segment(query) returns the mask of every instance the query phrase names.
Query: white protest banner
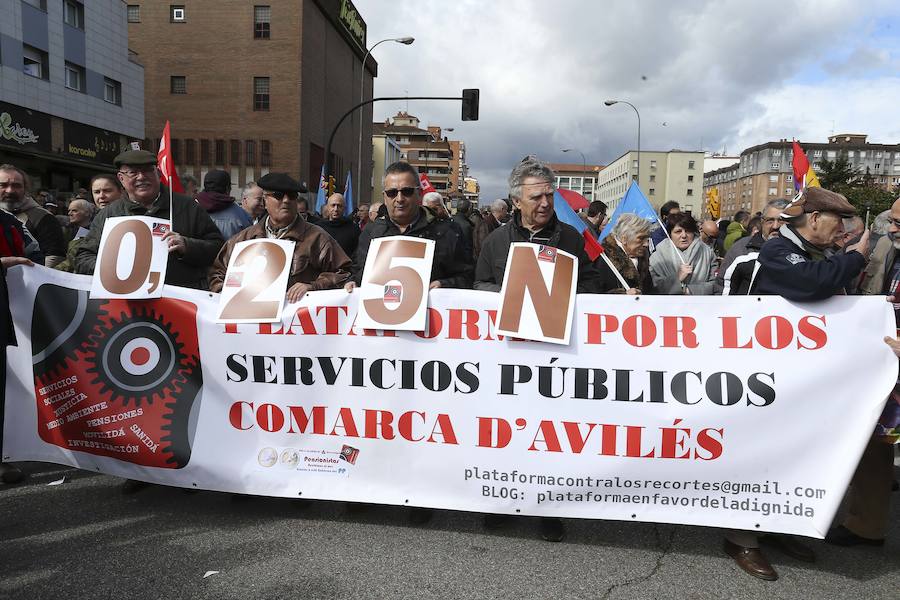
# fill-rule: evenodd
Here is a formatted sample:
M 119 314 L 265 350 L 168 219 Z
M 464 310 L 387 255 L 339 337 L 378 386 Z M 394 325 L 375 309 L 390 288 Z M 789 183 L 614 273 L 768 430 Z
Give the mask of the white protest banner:
M 578 261 L 575 256 L 553 247 L 528 243 L 513 243 L 509 252 L 500 293 L 500 308 L 498 312 L 497 329 L 498 333 L 523 339 L 568 345 L 572 326 L 578 274 Z
M 426 326 L 428 296 L 435 244 L 433 240 L 404 236 L 393 236 L 372 241 L 367 255 L 360 287 L 358 293 L 360 298 L 358 322 L 361 327 L 376 329 L 423 331 Z
M 431 292 L 427 330 L 420 332 L 366 330 L 358 325 L 357 294 L 336 290 L 306 295 L 278 324 L 216 324 L 218 299 L 204 292 L 165 285 L 163 298 L 136 303 L 118 299 L 88 299 L 89 278 L 38 267 L 17 267 L 7 272 L 18 346 L 9 348 L 3 461 L 40 460 L 167 485 L 273 496 L 367 502 L 495 513 L 677 523 L 824 536 L 897 376 L 897 359 L 881 339 L 895 330 L 892 307 L 880 297 L 836 297 L 825 302 L 798 304 L 772 297 L 578 295 L 569 346 L 511 340 L 496 333 L 495 293 L 438 289 Z
M 162 296 L 162 286 L 166 275 L 168 256 L 168 244 L 162 237 L 171 230 L 171 222 L 167 220 L 135 216 L 131 217 L 115 217 L 105 220 L 90 291 L 90 298 L 120 298 L 135 299 L 158 298 Z
M 217 321 L 223 323 L 280 322 L 285 299 L 295 242 L 287 240 L 265 239 L 256 239 L 239 242 L 235 246 L 230 257 L 220 297 Z

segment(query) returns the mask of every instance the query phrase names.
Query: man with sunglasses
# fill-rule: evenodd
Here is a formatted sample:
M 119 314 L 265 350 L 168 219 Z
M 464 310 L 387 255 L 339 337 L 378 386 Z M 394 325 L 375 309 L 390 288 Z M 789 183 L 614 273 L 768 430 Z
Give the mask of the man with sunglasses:
M 172 230 L 165 235 L 169 250 L 168 263 L 165 284 L 198 289 L 208 289 L 207 273 L 224 241 L 218 228 L 204 209 L 191 198 L 180 194 L 174 194 L 171 201 L 173 214 L 170 215 L 170 191 L 161 185 L 156 155 L 144 150 L 129 150 L 118 155 L 113 161 L 118 171 L 117 176 L 127 194 L 100 211 L 93 221 L 90 232 L 78 248 L 75 259 L 75 273 L 93 275 L 103 229 L 106 218 L 128 216 L 147 216 L 172 220 Z
M 747 295 L 758 255 L 765 242 L 779 235 L 779 230 L 783 223 L 781 212 L 788 206 L 788 201 L 784 199 L 777 199 L 768 202 L 763 212 L 760 232 L 752 236 L 746 236 L 737 240 L 727 252 L 718 272 L 715 285 L 715 294 L 722 294 L 726 287 L 727 282 L 728 295 Z
M 301 217 L 298 211 L 299 194 L 306 192 L 306 188 L 285 173 L 269 173 L 258 180 L 257 184 L 263 191 L 266 214 L 257 223 L 239 233 L 227 241 L 219 253 L 210 272 L 210 289 L 214 292 L 221 291 L 232 252 L 238 242 L 255 239 L 282 239 L 295 242 L 288 282 L 287 298 L 289 302 L 299 301 L 307 292 L 338 288 L 349 278 L 351 261 L 334 238 L 317 225 L 311 224 Z
M 353 278 L 345 287 L 349 292 L 360 283 L 370 244 L 373 239 L 402 235 L 435 240 L 435 248 L 430 288 L 445 287 L 471 289 L 473 268 L 471 253 L 466 251 L 467 247 L 458 225 L 447 219 L 439 218 L 433 210 L 422 205 L 417 171 L 408 163 L 400 161 L 389 165 L 384 176 L 384 200 L 387 210 L 387 218 L 374 220 L 361 233 L 353 264 Z

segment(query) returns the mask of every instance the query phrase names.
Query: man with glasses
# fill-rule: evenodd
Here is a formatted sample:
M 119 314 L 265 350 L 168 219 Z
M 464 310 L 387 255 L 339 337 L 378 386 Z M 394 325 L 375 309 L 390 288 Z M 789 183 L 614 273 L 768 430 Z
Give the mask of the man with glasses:
M 166 284 L 197 289 L 208 289 L 207 272 L 224 241 L 219 230 L 204 209 L 191 198 L 180 194 L 173 194 L 171 201 L 172 214 L 170 215 L 170 191 L 161 186 L 156 155 L 144 150 L 129 150 L 118 155 L 113 161 L 118 171 L 117 176 L 127 194 L 127 198 L 123 198 L 107 206 L 95 217 L 89 233 L 79 247 L 75 259 L 75 273 L 93 275 L 103 229 L 106 218 L 128 216 L 148 216 L 172 221 L 172 230 L 164 236 L 169 248 L 168 266 L 165 280 Z
M 767 203 L 763 212 L 760 233 L 753 236 L 746 236 L 735 241 L 726 254 L 723 262 L 719 269 L 715 285 L 716 294 L 722 294 L 726 287 L 726 282 L 729 291 L 727 295 L 744 295 L 748 293 L 757 256 L 763 245 L 766 241 L 779 235 L 779 230 L 783 222 L 781 213 L 788 204 L 788 200 L 778 199 Z
M 210 291 L 221 292 L 228 264 L 235 245 L 242 241 L 257 239 L 282 239 L 295 242 L 288 282 L 287 296 L 288 302 L 297 302 L 309 291 L 314 291 L 338 288 L 350 277 L 351 260 L 336 241 L 321 228 L 304 220 L 298 212 L 299 194 L 306 192 L 306 188 L 284 173 L 270 173 L 257 180 L 257 186 L 262 189 L 266 213 L 257 223 L 239 233 L 227 241 L 217 256 L 210 273 Z
M 433 210 L 422 205 L 417 171 L 408 163 L 402 161 L 391 164 L 386 170 L 384 177 L 384 200 L 387 210 L 387 218 L 374 220 L 361 233 L 353 265 L 353 278 L 344 288 L 350 291 L 361 282 L 367 255 L 371 241 L 378 238 L 402 235 L 430 239 L 436 242 L 431 277 L 430 289 L 445 287 L 471 289 L 473 268 L 471 253 L 466 251 L 466 245 L 459 227 L 449 219 L 439 218 Z

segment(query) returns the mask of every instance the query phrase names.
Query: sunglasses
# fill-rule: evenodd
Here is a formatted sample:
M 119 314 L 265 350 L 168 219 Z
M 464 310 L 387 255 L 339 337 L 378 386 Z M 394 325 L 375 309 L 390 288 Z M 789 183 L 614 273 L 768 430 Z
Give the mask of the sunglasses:
M 397 189 L 394 188 L 390 189 L 385 189 L 384 192 L 385 196 L 392 199 L 397 197 L 398 193 L 402 194 L 405 197 L 411 197 L 415 192 L 418 188 L 414 187 L 403 187 L 405 188 Z
M 297 200 L 298 197 L 283 191 L 264 191 L 264 196 L 270 197 L 280 202 L 286 197 L 289 200 Z

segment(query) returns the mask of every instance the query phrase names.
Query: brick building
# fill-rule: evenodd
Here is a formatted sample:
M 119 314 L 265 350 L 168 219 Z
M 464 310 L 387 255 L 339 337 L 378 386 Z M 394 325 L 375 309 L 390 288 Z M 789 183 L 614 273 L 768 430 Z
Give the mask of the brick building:
M 155 149 L 166 120 L 171 121 L 173 151 L 179 172 L 202 178 L 211 168 L 229 170 L 234 188 L 271 171 L 287 172 L 316 190 L 329 134 L 340 117 L 359 101 L 361 78 L 363 96 L 370 99 L 377 65 L 370 55 L 363 74 L 361 65 L 366 53 L 366 26 L 350 0 L 262 0 L 251 2 L 208 0 L 178 0 L 178 5 L 167 2 L 129 0 L 128 15 L 130 44 L 145 68 L 146 146 Z M 350 168 L 356 181 L 359 172 L 356 164 L 360 126 L 364 140 L 371 139 L 372 107 L 367 107 L 343 123 L 332 146 L 332 171 L 341 188 Z M 370 180 L 371 143 L 363 144 L 362 181 Z

